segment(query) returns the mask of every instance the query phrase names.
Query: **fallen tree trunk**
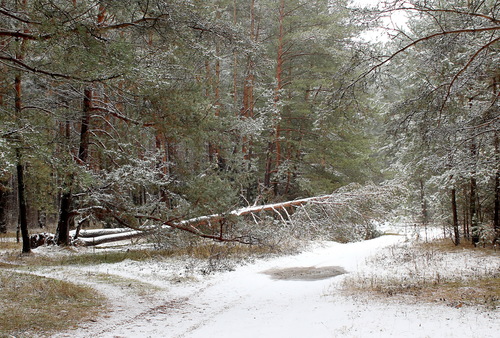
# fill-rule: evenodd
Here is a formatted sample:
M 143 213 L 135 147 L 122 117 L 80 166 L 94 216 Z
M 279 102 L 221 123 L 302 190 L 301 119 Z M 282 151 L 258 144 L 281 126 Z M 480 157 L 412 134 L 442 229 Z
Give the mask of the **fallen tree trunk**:
M 278 213 L 279 210 L 284 210 L 289 218 L 287 208 L 298 207 L 310 203 L 320 203 L 325 200 L 332 199 L 333 195 L 323 195 L 314 197 L 263 205 L 251 206 L 234 210 L 224 214 L 215 214 L 188 219 L 180 221 L 166 221 L 150 216 L 138 216 L 136 217 L 152 220 L 156 222 L 162 222 L 163 226 L 188 232 L 200 237 L 225 242 L 236 242 L 246 244 L 255 244 L 259 242 L 259 239 L 251 236 L 223 237 L 222 225 L 230 221 L 231 218 L 254 214 L 266 211 L 273 211 Z M 204 226 L 213 226 L 218 224 L 221 226 L 220 234 L 208 234 L 199 229 Z M 279 214 L 283 221 L 286 221 L 283 216 Z M 329 203 L 340 204 L 342 203 L 329 202 Z
M 113 234 L 102 235 L 91 237 L 80 237 L 77 239 L 75 244 L 85 246 L 94 246 L 102 244 L 115 242 L 125 240 L 141 237 L 147 233 L 144 231 L 127 231 L 124 229 L 115 229 L 117 230 L 121 230 L 123 231 Z
M 184 226 L 192 226 L 196 227 L 218 222 L 222 221 L 231 216 L 241 216 L 248 215 L 265 211 L 270 211 L 285 210 L 286 208 L 302 206 L 308 203 L 319 202 L 332 198 L 333 195 L 323 195 L 314 197 L 283 202 L 265 205 L 251 206 L 234 210 L 226 214 L 216 214 L 198 217 L 174 223 L 169 223 L 167 224 L 176 228 Z
M 238 209 L 229 212 L 225 214 L 216 214 L 198 217 L 185 220 L 165 220 L 151 216 L 135 216 L 138 218 L 151 220 L 161 224 L 163 226 L 188 232 L 200 237 L 219 241 L 232 242 L 237 242 L 247 244 L 255 244 L 259 239 L 249 236 L 243 236 L 227 238 L 224 237 L 222 231 L 216 235 L 204 233 L 200 228 L 207 225 L 222 224 L 226 222 L 232 217 L 237 217 L 269 211 L 277 212 L 284 209 L 288 215 L 287 208 L 298 207 L 310 203 L 319 203 L 326 200 L 331 199 L 333 194 L 314 197 L 264 205 L 256 205 Z M 143 229 L 120 228 L 108 229 L 82 230 L 79 233 L 78 239 L 74 240 L 74 244 L 86 246 L 93 246 L 141 237 L 153 230 L 154 226 Z M 120 219 L 117 215 L 113 215 L 116 219 Z M 280 213 L 280 217 L 285 221 L 283 217 Z M 71 236 L 74 238 L 74 231 Z
M 108 235 L 120 234 L 125 232 L 129 232 L 132 230 L 129 228 L 112 228 L 108 229 L 94 229 L 80 230 L 78 238 L 89 238 L 101 236 Z M 70 234 L 74 239 L 76 232 L 76 231 L 71 231 Z

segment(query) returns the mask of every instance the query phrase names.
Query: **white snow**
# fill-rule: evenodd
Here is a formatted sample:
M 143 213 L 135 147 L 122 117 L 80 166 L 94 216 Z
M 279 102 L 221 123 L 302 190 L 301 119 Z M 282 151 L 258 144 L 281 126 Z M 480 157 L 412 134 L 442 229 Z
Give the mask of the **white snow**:
M 60 334 L 56 337 L 232 337 L 273 337 L 311 337 L 497 337 L 500 329 L 500 314 L 498 310 L 485 311 L 470 307 L 455 308 L 443 305 L 421 303 L 413 304 L 399 300 L 376 300 L 365 295 L 347 296 L 340 290 L 342 282 L 349 275 L 366 271 L 371 257 L 383 248 L 402 242 L 407 236 L 385 236 L 369 241 L 346 244 L 330 242 L 319 243 L 303 254 L 258 261 L 253 264 L 242 266 L 233 271 L 204 276 L 192 269 L 194 263 L 178 260 L 170 260 L 139 262 L 127 260 L 118 264 L 103 264 L 92 267 L 47 268 L 42 274 L 87 283 L 110 297 L 114 311 L 95 322 L 83 324 L 80 328 Z M 298 267 L 322 267 L 339 266 L 347 270 L 347 274 L 331 278 L 311 281 L 289 280 L 276 280 L 263 272 L 271 269 Z M 104 276 L 114 276 L 115 282 L 102 284 L 98 280 Z M 142 284 L 134 286 L 130 279 Z

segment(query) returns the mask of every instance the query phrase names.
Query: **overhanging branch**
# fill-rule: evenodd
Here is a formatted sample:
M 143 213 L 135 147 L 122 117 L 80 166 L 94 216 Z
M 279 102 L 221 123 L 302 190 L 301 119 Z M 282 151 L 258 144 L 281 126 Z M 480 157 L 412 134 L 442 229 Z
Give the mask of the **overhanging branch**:
M 46 75 L 53 78 L 57 78 L 71 80 L 79 81 L 88 83 L 103 82 L 121 77 L 124 74 L 117 74 L 106 77 L 100 78 L 91 79 L 87 79 L 66 74 L 52 72 L 34 67 L 33 67 L 18 59 L 13 57 L 4 56 L 0 56 L 0 60 L 4 60 L 5 61 L 10 62 L 18 66 L 27 71 L 40 74 Z

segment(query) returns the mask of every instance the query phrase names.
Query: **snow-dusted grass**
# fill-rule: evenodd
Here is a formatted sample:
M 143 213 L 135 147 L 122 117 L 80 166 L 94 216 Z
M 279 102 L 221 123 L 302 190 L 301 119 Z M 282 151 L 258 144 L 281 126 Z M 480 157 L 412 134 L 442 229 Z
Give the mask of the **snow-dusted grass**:
M 327 241 L 310 243 L 301 253 L 276 254 L 260 248 L 206 244 L 182 248 L 177 255 L 164 254 L 156 255 L 153 250 L 135 247 L 128 250 L 117 247 L 62 250 L 58 248 L 42 247 L 33 252 L 43 260 L 54 260 L 50 265 L 22 268 L 30 273 L 87 285 L 106 295 L 112 312 L 94 322 L 83 323 L 78 329 L 61 332 L 56 337 L 256 337 L 269 338 L 322 337 L 497 337 L 500 329 L 500 311 L 492 306 L 465 306 L 448 302 L 415 302 L 420 298 L 392 291 L 393 296 L 373 297 L 375 288 L 365 282 L 410 279 L 438 287 L 454 282 L 454 275 L 463 274 L 462 266 L 468 271 L 466 281 L 487 275 L 480 286 L 485 288 L 499 280 L 494 272 L 498 267 L 498 257 L 495 252 L 457 249 L 444 250 L 437 245 L 415 244 L 416 232 L 412 227 L 396 228 L 389 231 L 404 235 L 384 236 L 372 240 L 345 244 Z M 55 262 L 81 255 L 96 255 L 81 263 L 61 264 Z M 429 231 L 427 239 L 434 238 L 439 231 Z M 121 258 L 110 260 L 102 255 L 113 255 Z M 472 269 L 479 260 L 482 268 L 478 270 Z
M 3 250 L 19 249 L 19 251 L 20 251 L 22 247 L 22 243 L 17 243 L 16 238 L 16 234 L 13 232 L 10 232 L 6 233 L 1 233 L 0 236 L 0 251 Z
M 147 243 L 131 245 L 127 243 L 115 246 L 83 247 L 69 247 L 43 246 L 32 250 L 32 254 L 26 255 L 21 255 L 15 250 L 4 250 L 0 257 L 0 262 L 28 266 L 82 266 L 119 263 L 126 260 L 133 261 L 152 261 L 156 262 L 168 259 L 180 259 L 193 264 L 196 260 L 207 275 L 211 272 L 233 270 L 235 266 L 248 263 L 260 257 L 278 254 L 275 249 L 263 246 L 252 246 L 236 243 L 219 243 L 208 240 L 204 240 L 192 245 L 167 249 L 154 249 Z M 0 244 L 0 249 L 4 248 Z
M 467 242 L 456 248 L 449 239 L 435 239 L 429 242 L 409 241 L 388 247 L 377 254 L 367 259 L 367 268 L 349 276 L 343 282 L 343 287 L 347 293 L 369 293 L 384 297 L 404 297 L 410 301 L 442 303 L 454 307 L 461 307 L 465 305 L 484 306 L 490 309 L 497 309 L 500 305 L 500 253 L 492 248 L 474 248 Z
M 10 271 L 0 271 L 0 336 L 13 337 L 31 337 L 41 333 L 45 335 L 62 330 L 95 317 L 102 308 L 104 298 L 96 294 L 93 289 L 58 280 Z

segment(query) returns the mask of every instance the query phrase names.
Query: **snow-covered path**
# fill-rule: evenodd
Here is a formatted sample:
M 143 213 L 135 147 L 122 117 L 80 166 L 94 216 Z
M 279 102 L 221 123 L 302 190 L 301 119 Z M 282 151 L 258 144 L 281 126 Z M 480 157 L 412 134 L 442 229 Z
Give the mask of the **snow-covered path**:
M 470 308 L 457 309 L 441 305 L 407 304 L 369 300 L 365 297 L 354 298 L 341 295 L 338 290 L 344 276 L 315 280 L 276 280 L 264 272 L 270 269 L 279 269 L 293 267 L 318 267 L 341 266 L 351 273 L 364 268 L 366 258 L 381 248 L 403 240 L 402 236 L 385 236 L 374 240 L 349 244 L 325 243 L 306 253 L 261 262 L 239 268 L 235 271 L 219 274 L 190 285 L 170 285 L 166 291 L 157 293 L 158 298 L 146 305 L 132 304 L 132 299 L 123 298 L 122 308 L 128 304 L 137 314 L 132 317 L 110 318 L 61 335 L 59 337 L 204 337 L 261 337 L 283 338 L 300 337 L 452 337 L 497 337 L 500 330 L 500 312 L 483 312 Z M 145 308 L 138 312 L 137 306 Z

